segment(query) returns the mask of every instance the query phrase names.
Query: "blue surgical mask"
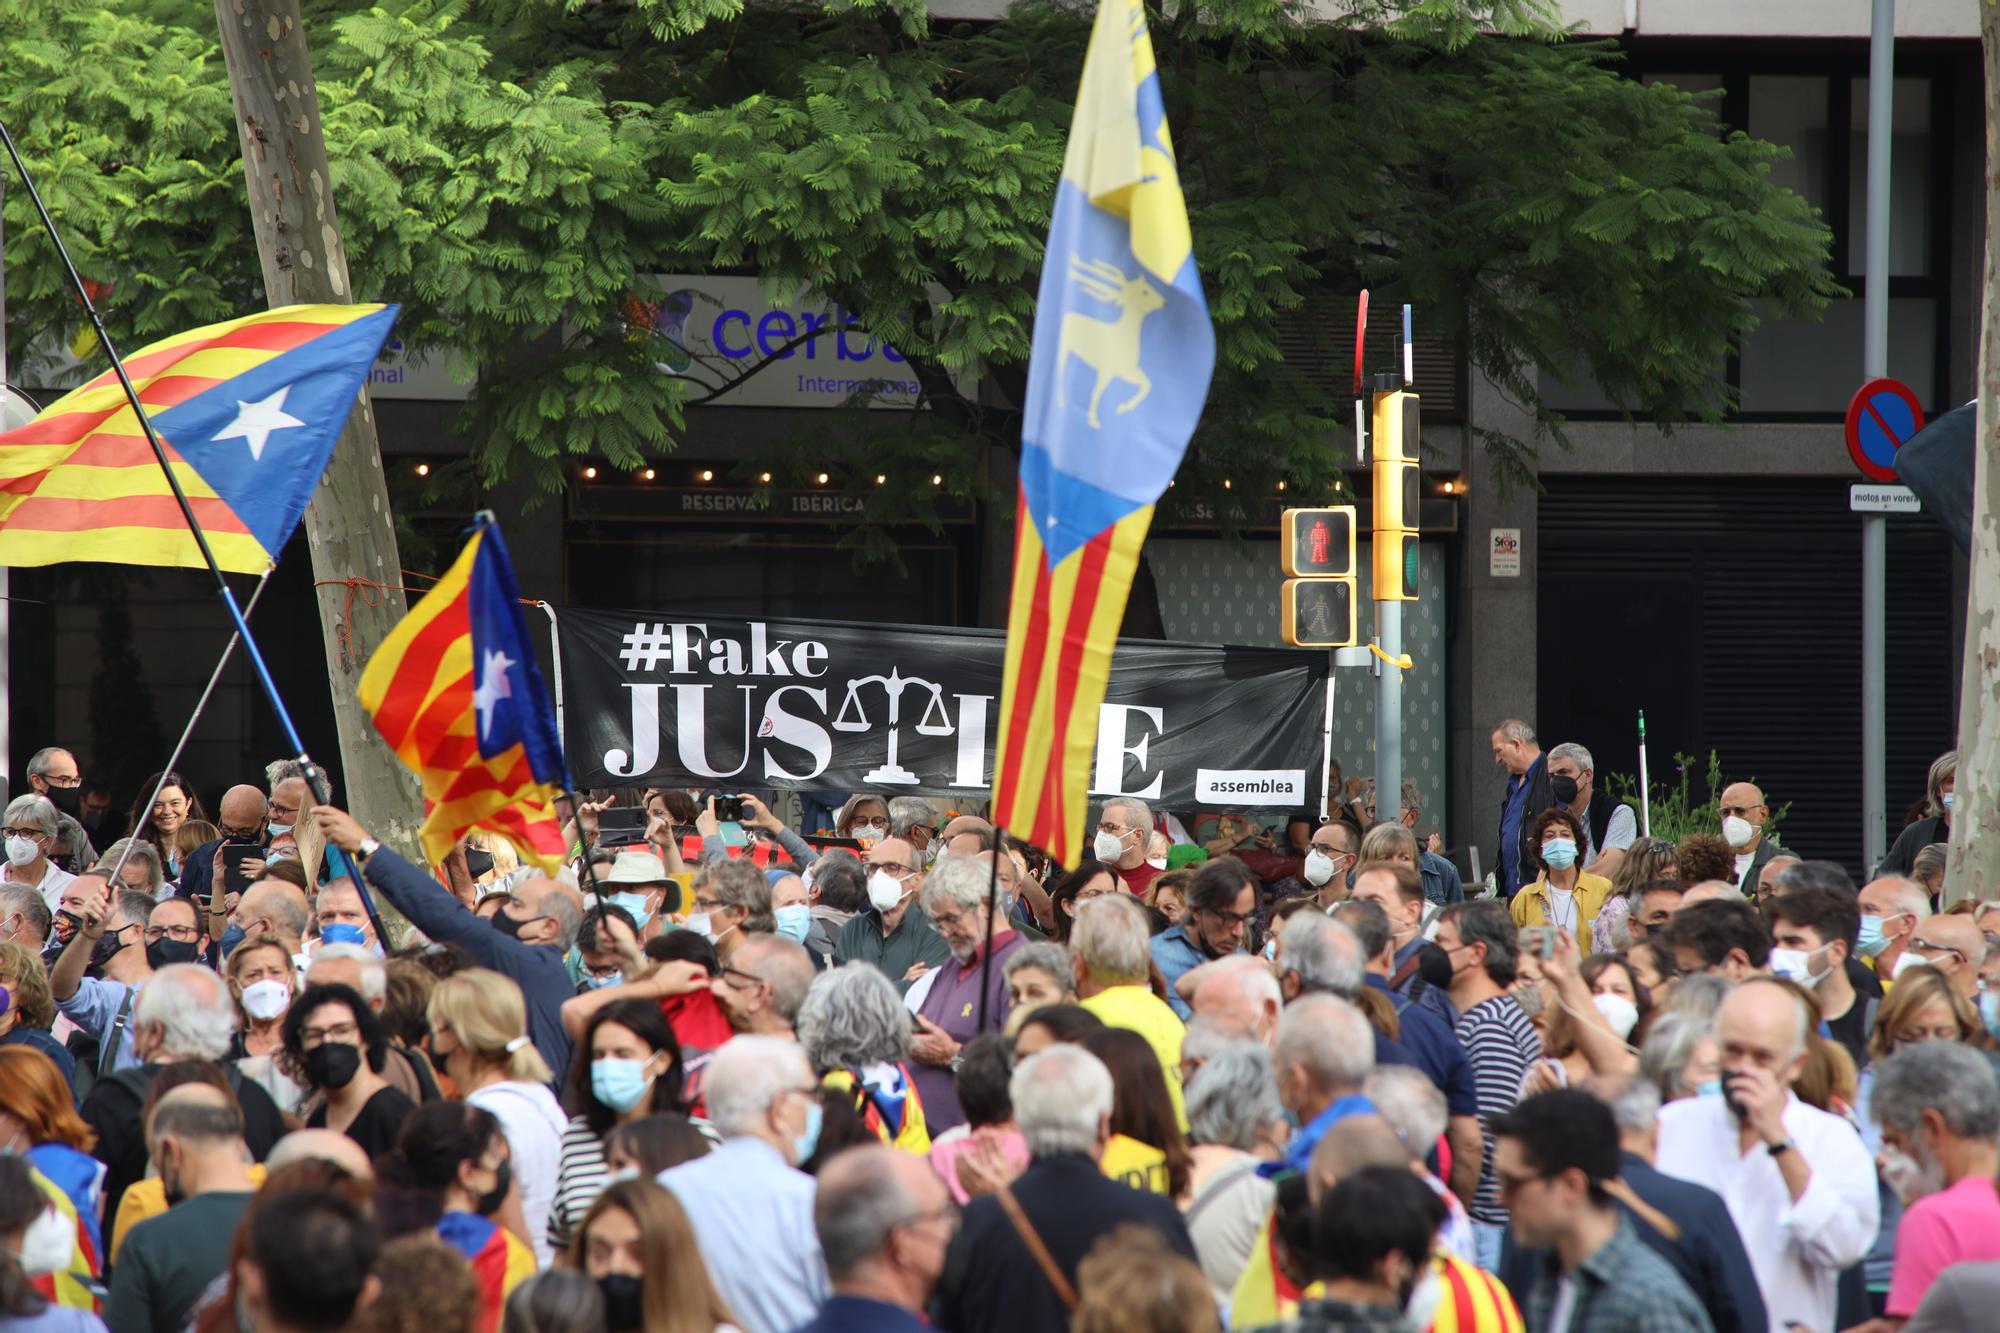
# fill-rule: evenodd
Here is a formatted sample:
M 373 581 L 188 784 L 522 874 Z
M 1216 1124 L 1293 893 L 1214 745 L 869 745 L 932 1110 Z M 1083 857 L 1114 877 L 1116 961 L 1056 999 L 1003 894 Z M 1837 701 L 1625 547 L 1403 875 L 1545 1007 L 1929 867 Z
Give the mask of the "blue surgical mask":
M 1695 1089 L 1696 1095 L 1700 1097 L 1719 1097 L 1723 1095 L 1724 1089 L 1722 1079 L 1719 1078 L 1698 1084 Z
M 1885 918 L 1879 916 L 1863 915 L 1860 919 L 1859 931 L 1857 937 L 1856 952 L 1862 957 L 1871 959 L 1879 955 L 1888 944 L 1883 930 Z
M 320 939 L 323 944 L 346 944 L 361 945 L 365 943 L 365 934 L 361 927 L 348 923 L 327 923 L 320 928 Z
M 630 914 L 639 928 L 643 930 L 650 919 L 651 913 L 647 906 L 648 895 L 634 892 L 614 892 L 606 896 L 607 903 L 623 908 Z
M 816 1094 L 809 1099 L 806 1126 L 794 1141 L 794 1165 L 801 1165 L 812 1157 L 817 1148 L 823 1122 L 823 1108 Z
M 646 1061 L 606 1057 L 597 1059 L 591 1064 L 591 1090 L 597 1100 L 620 1115 L 632 1110 L 645 1095 L 654 1080 L 645 1073 Z
M 1978 1008 L 1983 1023 L 1989 1033 L 2000 1038 L 2000 992 L 1982 991 L 1978 997 Z
M 775 908 L 774 913 L 776 934 L 800 944 L 804 943 L 811 926 L 810 910 L 807 905 L 801 903 Z
M 1953 808 L 1954 802 L 1954 793 L 1950 792 L 1942 792 L 1939 797 L 1939 801 L 1943 810 L 1949 811 Z
M 267 834 L 269 840 L 274 840 L 280 837 L 289 836 L 293 833 L 293 826 L 281 825 L 273 823 L 267 823 Z
M 1577 843 L 1568 839 L 1556 839 L 1544 844 L 1542 851 L 1542 857 L 1549 867 L 1556 870 L 1568 869 L 1576 863 L 1578 852 Z
M 602 976 L 594 975 L 586 975 L 584 979 L 585 986 L 591 990 L 602 989 L 621 984 L 624 979 L 621 972 L 613 972 Z

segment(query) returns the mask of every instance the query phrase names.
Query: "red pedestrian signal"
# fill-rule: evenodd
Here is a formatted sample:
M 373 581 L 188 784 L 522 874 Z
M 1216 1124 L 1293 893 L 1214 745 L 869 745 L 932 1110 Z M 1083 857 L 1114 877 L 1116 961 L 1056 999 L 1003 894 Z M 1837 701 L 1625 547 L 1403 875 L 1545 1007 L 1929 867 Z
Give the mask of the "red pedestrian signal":
M 1352 505 L 1312 509 L 1287 509 L 1282 514 L 1281 568 L 1288 577 L 1345 577 L 1355 573 L 1356 534 L 1356 512 Z

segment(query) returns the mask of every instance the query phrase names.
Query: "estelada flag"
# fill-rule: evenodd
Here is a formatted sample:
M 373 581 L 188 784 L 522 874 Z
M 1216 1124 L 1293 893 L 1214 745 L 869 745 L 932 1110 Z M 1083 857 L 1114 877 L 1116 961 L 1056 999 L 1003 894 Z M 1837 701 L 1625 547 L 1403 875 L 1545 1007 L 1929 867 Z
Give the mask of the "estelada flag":
M 1016 557 L 1009 616 L 994 787 L 993 821 L 1072 865 L 1082 847 L 1090 763 L 1117 633 L 1154 506 L 1173 478 L 1202 410 L 1214 364 L 1214 337 L 1200 283 L 1143 7 L 1139 0 L 1100 0 L 1086 57 L 1042 270 L 1025 405 Z
M 521 610 L 510 560 L 493 515 L 481 512 L 465 549 L 441 580 L 415 605 L 370 657 L 357 694 L 387 744 L 422 780 L 427 814 L 419 835 L 432 865 L 441 862 L 459 838 L 475 828 L 503 836 L 530 862 L 553 874 L 567 851 L 553 802 L 569 786 L 554 718 Z
M 125 366 L 221 569 L 259 574 L 274 565 L 324 471 L 341 430 L 397 315 L 393 304 L 290 306 L 184 332 L 125 357 Z M 107 371 L 0 438 L 0 568 L 77 561 L 202 568 L 204 561 L 134 411 L 113 372 Z

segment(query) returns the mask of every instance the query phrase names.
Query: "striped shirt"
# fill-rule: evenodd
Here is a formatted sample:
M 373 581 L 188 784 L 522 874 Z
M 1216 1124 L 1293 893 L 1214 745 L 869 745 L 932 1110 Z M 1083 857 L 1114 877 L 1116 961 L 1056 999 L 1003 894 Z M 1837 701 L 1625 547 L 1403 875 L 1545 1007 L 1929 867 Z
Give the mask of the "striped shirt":
M 587 1212 L 610 1182 L 610 1171 L 604 1154 L 604 1140 L 594 1133 L 583 1116 L 571 1117 L 561 1139 L 560 1159 L 555 1196 L 549 1214 L 547 1241 L 553 1251 L 560 1252 L 568 1250 Z M 690 1123 L 713 1148 L 721 1145 L 721 1139 L 709 1121 L 701 1117 L 689 1117 Z
M 1498 1184 L 1494 1174 L 1494 1143 L 1490 1128 L 1493 1120 L 1511 1110 L 1518 1100 L 1520 1085 L 1530 1064 L 1542 1055 L 1542 1042 L 1529 1017 L 1510 994 L 1497 995 L 1469 1008 L 1460 1019 L 1455 1030 L 1472 1066 L 1483 1142 L 1481 1174 L 1470 1215 L 1479 1222 L 1505 1224 L 1508 1216 L 1499 1201 Z

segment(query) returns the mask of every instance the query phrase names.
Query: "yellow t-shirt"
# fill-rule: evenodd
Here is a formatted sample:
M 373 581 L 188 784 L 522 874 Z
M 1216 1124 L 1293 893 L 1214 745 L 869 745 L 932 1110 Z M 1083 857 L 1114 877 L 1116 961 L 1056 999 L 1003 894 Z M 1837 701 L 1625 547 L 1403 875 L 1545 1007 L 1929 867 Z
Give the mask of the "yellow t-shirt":
M 1186 1026 L 1169 1006 L 1142 984 L 1114 986 L 1080 1001 L 1081 1006 L 1094 1014 L 1108 1026 L 1134 1031 L 1146 1040 L 1160 1062 L 1178 1125 L 1185 1134 L 1187 1127 L 1180 1077 L 1181 1046 Z
M 920 1097 L 902 1065 L 898 1065 L 890 1072 L 882 1067 L 874 1067 L 886 1086 L 857 1092 L 853 1073 L 843 1069 L 830 1070 L 822 1080 L 822 1086 L 855 1095 L 866 1127 L 887 1145 L 920 1155 L 927 1155 L 932 1145 Z
M 110 1260 L 114 1262 L 125 1238 L 134 1225 L 169 1211 L 163 1181 L 157 1177 L 147 1177 L 129 1186 L 123 1195 L 115 1215 L 110 1245 Z M 266 1167 L 260 1163 L 253 1163 L 247 1167 L 248 1177 L 260 1189 L 266 1178 Z
M 1158 1148 L 1121 1134 L 1114 1134 L 1109 1137 L 1100 1159 L 1100 1168 L 1103 1175 L 1137 1189 L 1171 1197 L 1169 1178 L 1165 1153 Z

